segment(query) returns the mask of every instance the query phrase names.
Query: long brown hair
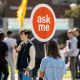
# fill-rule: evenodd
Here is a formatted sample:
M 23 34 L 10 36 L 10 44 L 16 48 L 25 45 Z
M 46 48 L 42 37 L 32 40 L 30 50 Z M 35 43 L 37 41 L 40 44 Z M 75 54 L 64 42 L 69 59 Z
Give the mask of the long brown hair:
M 54 58 L 61 58 L 60 54 L 59 53 L 58 43 L 54 40 L 52 42 L 51 40 L 48 44 L 48 52 L 47 56 L 50 56 Z

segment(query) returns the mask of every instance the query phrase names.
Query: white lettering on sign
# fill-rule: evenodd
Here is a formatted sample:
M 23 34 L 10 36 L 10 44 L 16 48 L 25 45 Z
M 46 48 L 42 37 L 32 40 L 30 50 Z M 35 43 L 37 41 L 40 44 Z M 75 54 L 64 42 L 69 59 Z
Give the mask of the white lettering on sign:
M 47 15 L 43 16 L 44 17 L 38 16 L 37 18 L 38 26 L 38 30 L 41 31 L 49 31 L 50 27 L 49 25 L 50 23 L 50 17 Z
M 42 42 L 46 42 L 50 40 L 54 35 L 55 31 L 55 26 L 56 28 L 55 23 L 56 25 L 56 20 L 55 15 L 53 10 L 49 5 L 45 4 L 39 4 L 36 6 L 35 7 L 32 12 L 30 20 L 31 22 L 31 28 L 32 32 L 36 39 Z
M 37 18 L 37 22 L 40 23 L 50 23 L 50 18 L 47 14 L 45 17 L 38 16 Z
M 39 31 L 49 31 L 49 27 L 50 29 L 49 25 L 39 24 L 38 28 L 39 26 L 38 30 L 39 28 Z

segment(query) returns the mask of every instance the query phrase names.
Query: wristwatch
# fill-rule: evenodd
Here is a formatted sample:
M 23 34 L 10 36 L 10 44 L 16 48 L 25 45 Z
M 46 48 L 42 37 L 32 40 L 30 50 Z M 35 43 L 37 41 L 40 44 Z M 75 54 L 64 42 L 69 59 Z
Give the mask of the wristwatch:
M 28 68 L 25 69 L 30 72 L 31 70 Z

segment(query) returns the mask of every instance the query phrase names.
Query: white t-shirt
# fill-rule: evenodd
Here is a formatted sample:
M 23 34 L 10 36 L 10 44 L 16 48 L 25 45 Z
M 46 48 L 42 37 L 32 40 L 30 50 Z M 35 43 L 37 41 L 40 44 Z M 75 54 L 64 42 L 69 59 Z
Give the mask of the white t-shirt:
M 8 53 L 12 54 L 11 53 L 13 52 L 13 48 L 12 47 L 16 45 L 17 45 L 16 40 L 17 39 L 11 38 L 6 37 L 4 40 L 4 41 L 8 46 Z

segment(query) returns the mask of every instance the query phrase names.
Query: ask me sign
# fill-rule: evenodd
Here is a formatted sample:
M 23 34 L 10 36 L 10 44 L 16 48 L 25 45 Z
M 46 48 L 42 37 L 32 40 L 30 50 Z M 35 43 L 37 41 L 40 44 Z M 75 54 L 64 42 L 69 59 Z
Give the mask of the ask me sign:
M 32 26 L 31 27 L 33 35 L 37 38 L 35 39 L 37 39 L 42 42 L 47 42 L 48 41 L 54 36 L 55 32 L 55 28 L 56 20 L 54 12 L 50 6 L 46 4 L 40 4 L 36 6 L 33 10 L 31 16 L 31 22 Z

